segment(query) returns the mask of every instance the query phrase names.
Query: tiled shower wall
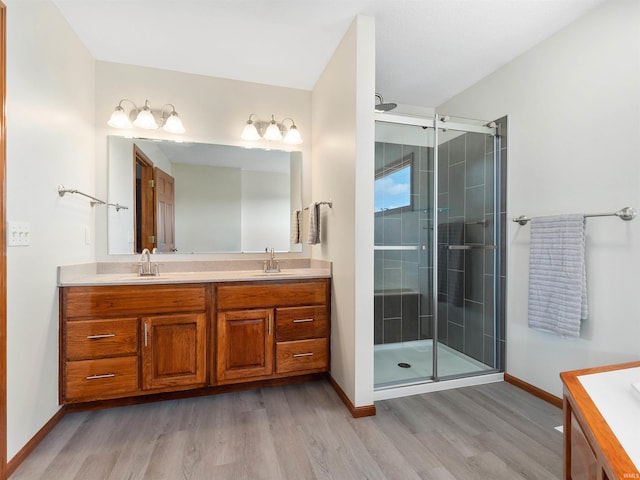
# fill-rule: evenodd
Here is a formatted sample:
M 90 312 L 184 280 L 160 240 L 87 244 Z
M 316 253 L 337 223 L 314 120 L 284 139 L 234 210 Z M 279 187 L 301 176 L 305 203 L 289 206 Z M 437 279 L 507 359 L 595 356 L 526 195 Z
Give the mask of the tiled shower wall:
M 501 155 L 500 246 L 501 266 L 500 277 L 501 289 L 498 339 L 499 343 L 499 359 L 494 359 L 493 294 L 493 256 L 497 253 L 491 250 L 448 251 L 448 245 L 468 243 L 493 244 L 493 189 L 493 138 L 471 133 L 458 136 L 440 145 L 438 153 L 438 221 L 439 225 L 438 246 L 438 333 L 439 341 L 491 366 L 504 368 L 506 258 L 505 251 L 506 214 L 507 122 L 505 117 L 496 122 L 499 126 Z M 375 250 L 375 300 L 374 339 L 376 344 L 432 338 L 432 253 L 431 249 L 432 221 L 431 189 L 433 170 L 433 153 L 431 148 L 376 142 L 376 171 L 412 153 L 416 167 L 414 180 L 414 209 L 408 212 L 375 215 L 375 246 L 415 247 L 409 250 Z

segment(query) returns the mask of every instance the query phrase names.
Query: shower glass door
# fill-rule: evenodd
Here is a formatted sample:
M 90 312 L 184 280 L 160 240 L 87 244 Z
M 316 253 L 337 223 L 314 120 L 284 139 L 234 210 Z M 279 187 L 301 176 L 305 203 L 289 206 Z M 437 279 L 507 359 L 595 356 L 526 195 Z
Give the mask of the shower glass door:
M 377 387 L 429 381 L 433 380 L 433 300 L 433 255 L 432 244 L 435 194 L 434 185 L 434 129 L 425 127 L 433 122 L 425 118 L 422 126 L 376 121 L 375 174 L 374 305 L 374 381 Z
M 498 267 L 497 243 L 499 222 L 495 223 L 499 194 L 500 181 L 495 183 L 497 156 L 495 129 L 485 127 L 488 122 L 438 117 L 436 121 L 438 127 L 435 134 L 437 146 L 437 227 L 436 231 L 437 291 L 437 321 L 436 334 L 438 345 L 435 376 L 439 379 L 462 377 L 496 370 L 497 331 L 496 299 L 499 291 L 496 287 Z
M 374 317 L 374 381 L 376 388 L 385 388 L 496 371 L 495 272 L 498 268 L 494 238 L 499 238 L 494 220 L 497 197 L 495 187 L 496 162 L 493 129 L 471 122 L 446 119 L 421 119 L 384 114 L 376 122 L 375 176 Z

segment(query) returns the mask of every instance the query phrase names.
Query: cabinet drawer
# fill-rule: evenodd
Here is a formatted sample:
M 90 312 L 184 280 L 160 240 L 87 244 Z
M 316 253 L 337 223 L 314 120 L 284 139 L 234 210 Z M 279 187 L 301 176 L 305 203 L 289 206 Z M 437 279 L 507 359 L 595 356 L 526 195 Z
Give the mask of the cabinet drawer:
M 280 283 L 276 284 L 264 281 L 253 284 L 246 284 L 222 285 L 217 288 L 217 308 L 223 310 L 230 309 L 263 308 L 276 306 L 290 306 L 327 304 L 328 282 L 325 280 L 315 280 L 313 281 L 297 281 L 289 283 Z
M 66 362 L 66 401 L 80 401 L 86 399 L 92 400 L 117 397 L 138 391 L 138 361 L 136 356 L 92 360 Z
M 63 301 L 64 309 L 63 314 L 65 318 L 94 317 L 110 317 L 119 316 L 191 312 L 204 311 L 206 307 L 206 289 L 205 285 L 188 284 L 183 286 L 173 285 L 139 285 L 68 287 L 63 288 Z
M 80 321 L 66 322 L 66 356 L 68 360 L 79 360 L 131 354 L 136 354 L 138 347 L 138 318 L 124 318 L 120 319 Z
M 309 307 L 298 307 L 276 308 L 276 337 L 277 341 L 297 340 L 328 336 L 327 308 L 324 306 L 313 306 Z
M 310 370 L 326 370 L 328 367 L 328 339 L 322 337 L 321 339 L 303 340 L 288 342 L 280 342 L 276 343 L 276 373 L 283 373 Z

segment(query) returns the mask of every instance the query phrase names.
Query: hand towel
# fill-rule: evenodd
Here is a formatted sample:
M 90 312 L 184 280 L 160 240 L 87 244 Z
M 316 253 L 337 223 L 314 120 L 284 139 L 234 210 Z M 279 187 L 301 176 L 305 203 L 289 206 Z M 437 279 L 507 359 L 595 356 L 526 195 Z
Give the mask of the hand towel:
M 319 209 L 320 207 L 319 203 L 313 203 L 308 206 L 309 214 L 309 218 L 308 233 L 307 244 L 320 244 L 320 213 Z
M 464 302 L 464 262 L 465 255 L 464 251 L 456 250 L 449 250 L 449 245 L 464 245 L 464 224 L 460 222 L 444 223 L 438 225 L 438 293 L 447 295 L 447 300 L 450 304 L 458 306 L 463 306 Z
M 301 243 L 301 212 L 299 209 L 292 212 L 291 221 L 291 225 L 290 244 L 297 244 Z
M 528 319 L 529 327 L 566 337 L 573 338 L 579 337 L 581 320 L 586 319 L 588 314 L 587 303 L 585 249 L 585 215 L 576 214 L 534 218 L 531 222 L 531 238 L 529 274 Z

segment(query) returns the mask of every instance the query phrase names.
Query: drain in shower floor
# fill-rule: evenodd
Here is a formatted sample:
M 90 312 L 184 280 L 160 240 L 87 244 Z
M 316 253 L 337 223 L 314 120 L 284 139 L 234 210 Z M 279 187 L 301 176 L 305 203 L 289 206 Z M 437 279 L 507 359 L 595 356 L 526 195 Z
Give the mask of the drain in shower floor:
M 397 364 L 399 367 L 404 368 L 409 368 L 412 366 L 409 363 L 401 362 Z

